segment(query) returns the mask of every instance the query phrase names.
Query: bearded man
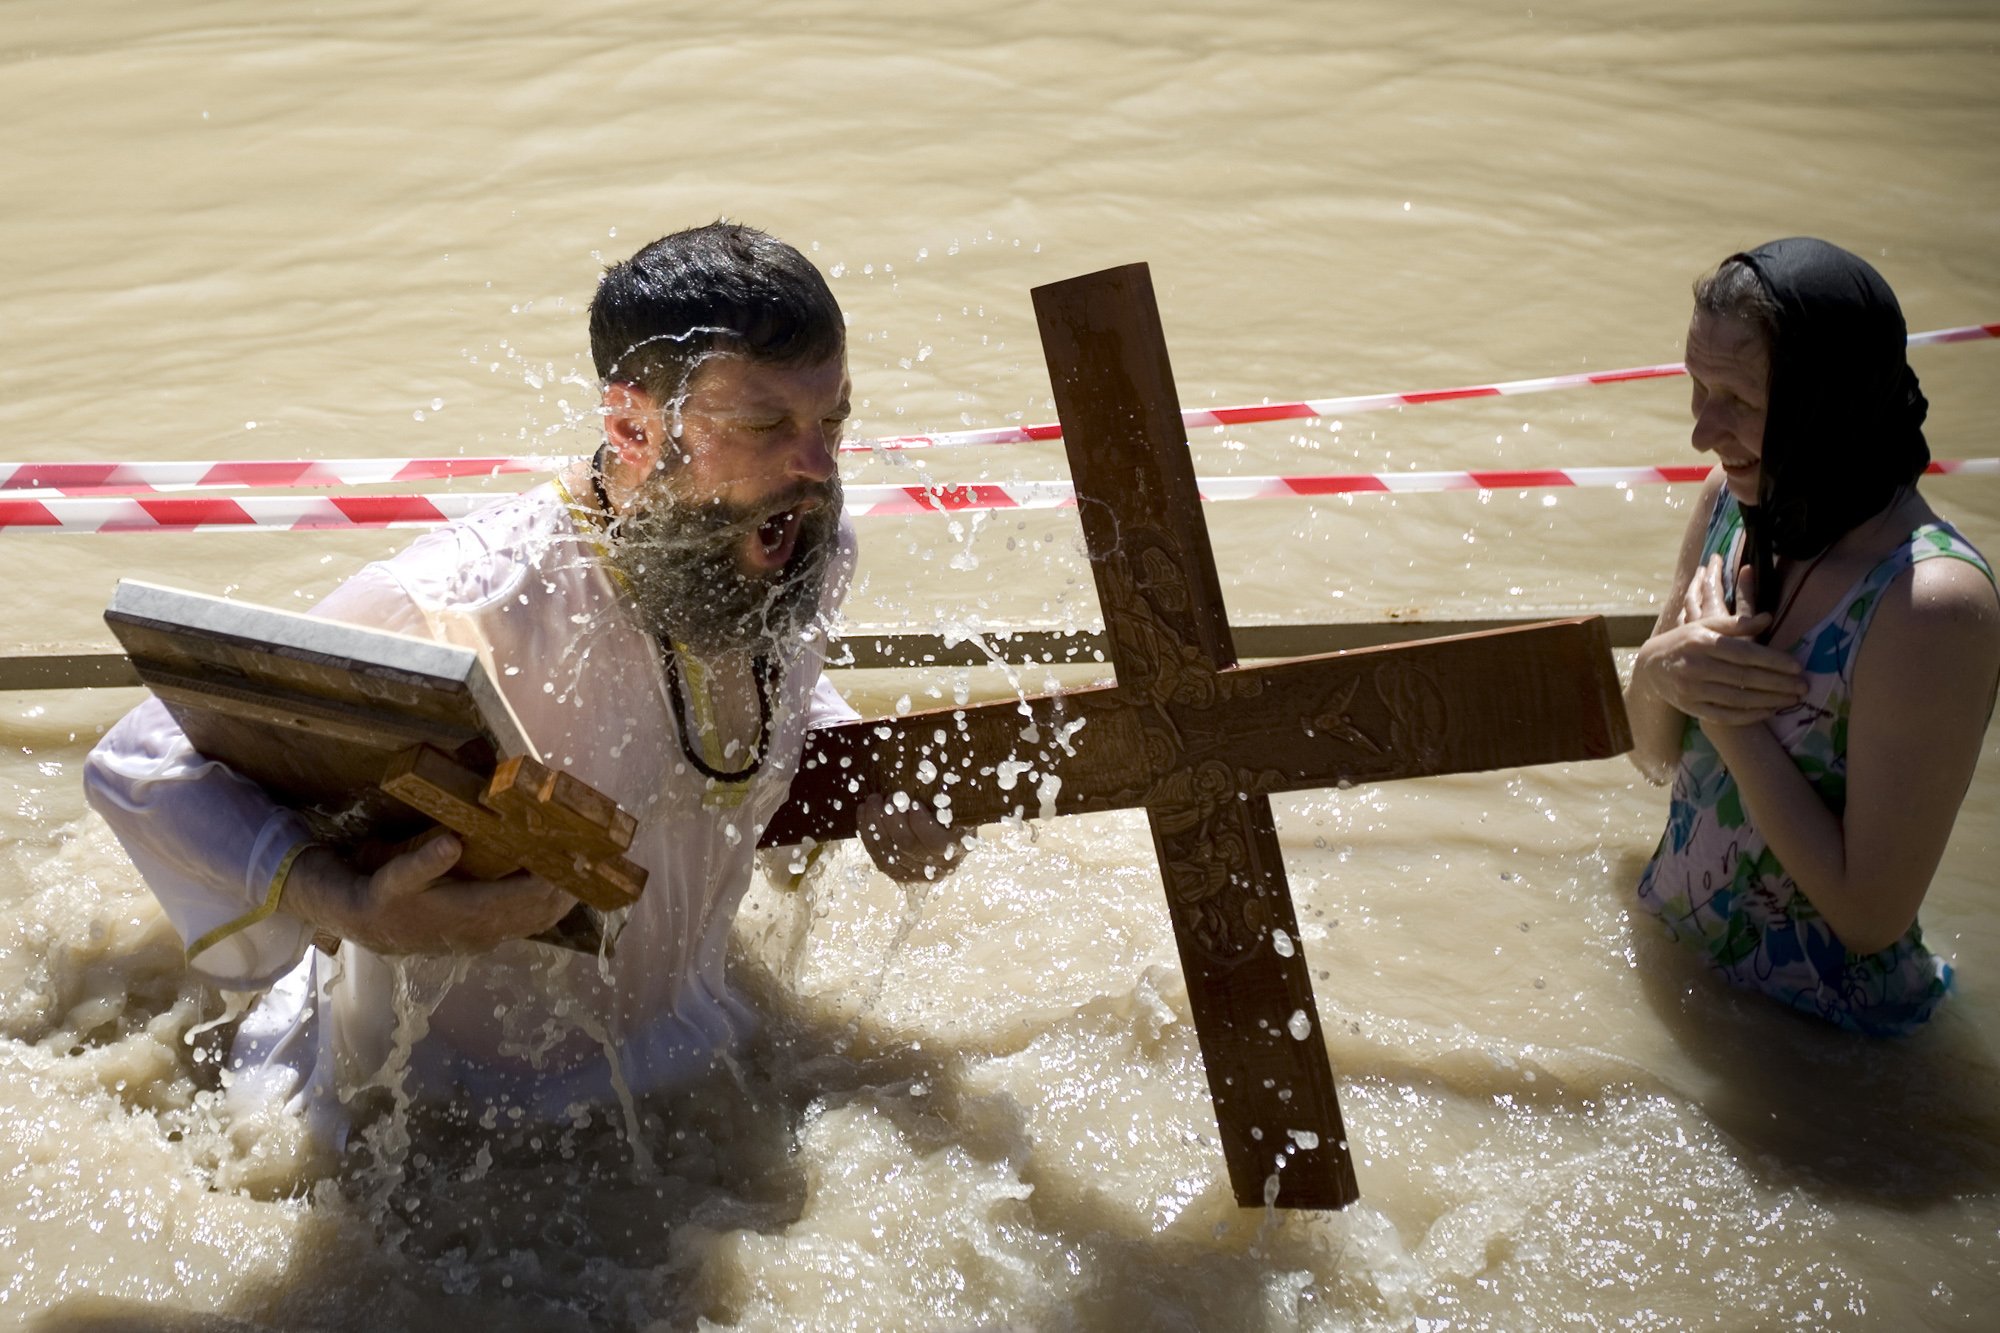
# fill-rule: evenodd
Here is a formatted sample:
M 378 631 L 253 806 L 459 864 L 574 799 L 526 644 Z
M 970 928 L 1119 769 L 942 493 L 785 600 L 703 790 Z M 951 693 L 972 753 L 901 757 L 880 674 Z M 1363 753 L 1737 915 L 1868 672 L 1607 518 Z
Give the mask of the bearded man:
M 854 567 L 854 532 L 842 516 L 835 454 L 849 407 L 843 316 L 819 272 L 795 249 L 751 228 L 722 223 L 669 235 L 607 271 L 591 304 L 590 338 L 603 389 L 603 446 L 545 484 L 427 534 L 394 558 L 367 567 L 329 595 L 314 613 L 476 649 L 539 753 L 638 817 L 629 856 L 650 878 L 602 961 L 534 942 L 576 903 L 527 871 L 491 883 L 446 878 L 460 847 L 444 836 L 365 874 L 311 840 L 302 821 L 252 782 L 195 752 L 157 699 L 128 714 L 89 756 L 85 786 L 187 944 L 190 963 L 223 987 L 268 991 L 235 1038 L 231 1103 L 281 1104 L 304 1115 L 316 1138 L 337 1147 L 350 1124 L 345 1098 L 401 1057 L 393 954 L 467 954 L 409 1053 L 403 1088 L 466 1108 L 551 1119 L 576 1105 L 683 1084 L 737 1042 L 755 1020 L 724 982 L 726 940 L 763 828 L 784 798 L 810 727 L 853 716 L 822 675 L 826 628 Z M 947 866 L 958 848 L 936 828 L 900 823 L 870 847 L 901 878 Z M 335 956 L 308 947 L 317 933 L 345 941 Z

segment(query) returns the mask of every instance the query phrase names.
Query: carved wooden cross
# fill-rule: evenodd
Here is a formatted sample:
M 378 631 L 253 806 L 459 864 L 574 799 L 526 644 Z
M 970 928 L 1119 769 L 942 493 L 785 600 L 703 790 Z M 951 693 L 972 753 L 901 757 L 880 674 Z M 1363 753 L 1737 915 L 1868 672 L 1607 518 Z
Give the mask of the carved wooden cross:
M 1337 1209 L 1359 1197 L 1268 798 L 1272 792 L 1609 756 L 1631 746 L 1605 626 L 1595 618 L 1238 668 L 1147 268 L 1134 264 L 1035 289 L 1033 296 L 1118 681 L 1117 686 L 844 725 L 813 733 L 790 797 L 762 838 L 767 845 L 852 836 L 861 795 L 895 791 L 951 809 L 956 824 L 1143 807 L 1148 812 L 1234 1193 L 1241 1205 Z
M 607 912 L 632 905 L 642 894 L 649 872 L 624 858 L 636 832 L 637 820 L 606 796 L 573 777 L 522 755 L 503 760 L 489 777 L 429 745 L 419 745 L 396 756 L 380 783 L 382 789 L 460 836 L 463 849 L 456 867 L 475 879 L 498 879 L 525 867 L 592 907 Z

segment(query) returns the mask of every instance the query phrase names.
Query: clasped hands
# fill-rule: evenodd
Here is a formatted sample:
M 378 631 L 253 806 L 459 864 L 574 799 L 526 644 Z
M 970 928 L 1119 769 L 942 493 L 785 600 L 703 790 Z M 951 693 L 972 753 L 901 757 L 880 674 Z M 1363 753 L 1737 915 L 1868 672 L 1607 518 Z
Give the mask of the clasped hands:
M 1771 625 L 1770 613 L 1743 614 L 1731 609 L 1723 589 L 1721 556 L 1715 556 L 1698 568 L 1684 593 L 1679 624 L 1652 638 L 1641 648 L 1635 671 L 1642 672 L 1656 695 L 1682 713 L 1701 721 L 1705 731 L 1712 726 L 1739 728 L 1758 724 L 1805 699 L 1807 687 L 1802 667 L 1789 654 L 1756 641 Z M 1739 571 L 1738 602 L 1753 605 L 1751 571 L 1747 565 Z

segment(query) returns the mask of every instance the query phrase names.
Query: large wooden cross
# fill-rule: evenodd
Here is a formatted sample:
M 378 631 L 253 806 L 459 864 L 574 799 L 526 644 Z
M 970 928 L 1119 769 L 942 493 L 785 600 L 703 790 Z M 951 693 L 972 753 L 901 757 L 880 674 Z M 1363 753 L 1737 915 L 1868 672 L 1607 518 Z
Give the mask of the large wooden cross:
M 813 733 L 789 800 L 761 839 L 766 845 L 852 836 L 860 797 L 897 791 L 951 810 L 955 824 L 1144 807 L 1151 826 L 1233 1190 L 1243 1206 L 1339 1208 L 1359 1197 L 1268 797 L 1277 792 L 1617 755 L 1631 743 L 1604 623 L 1593 618 L 1245 667 L 1237 666 L 1147 266 L 1134 264 L 1035 289 L 1034 301 L 1117 677 L 1116 686 L 856 723 Z

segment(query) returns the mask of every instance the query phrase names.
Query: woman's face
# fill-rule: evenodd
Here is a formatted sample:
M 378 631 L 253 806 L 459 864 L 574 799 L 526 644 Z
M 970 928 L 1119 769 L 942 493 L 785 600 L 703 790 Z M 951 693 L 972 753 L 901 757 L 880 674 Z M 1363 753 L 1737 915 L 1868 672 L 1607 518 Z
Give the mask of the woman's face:
M 1685 358 L 1692 385 L 1692 444 L 1698 451 L 1715 453 L 1724 473 L 1727 487 L 1740 503 L 1757 503 L 1769 392 L 1770 360 L 1768 347 L 1759 329 L 1744 320 L 1713 315 L 1697 310 L 1688 329 Z

